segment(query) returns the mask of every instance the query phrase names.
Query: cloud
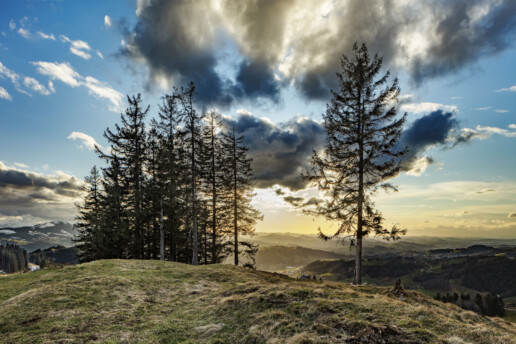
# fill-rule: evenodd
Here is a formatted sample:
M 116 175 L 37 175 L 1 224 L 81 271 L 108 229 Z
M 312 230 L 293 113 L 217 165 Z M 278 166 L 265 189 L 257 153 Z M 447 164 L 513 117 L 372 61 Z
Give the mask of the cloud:
M 516 92 L 516 85 L 512 86 L 508 88 L 504 88 L 496 90 L 495 92 Z
M 224 125 L 230 128 L 234 126 L 237 133 L 244 136 L 244 143 L 249 149 L 249 154 L 253 159 L 252 165 L 258 187 L 263 188 L 270 187 L 276 184 L 295 190 L 305 188 L 305 183 L 299 175 L 309 167 L 312 150 L 322 146 L 325 135 L 323 126 L 318 122 L 305 117 L 297 117 L 287 122 L 276 124 L 265 118 L 259 118 L 244 110 L 240 110 L 236 119 L 228 117 L 223 117 Z
M 503 109 L 496 109 L 495 112 L 500 113 L 507 113 L 510 111 Z
M 76 87 L 80 85 L 80 81 L 81 77 L 71 66 L 68 62 L 59 63 L 57 62 L 50 62 L 39 61 L 35 62 L 30 62 L 37 67 L 37 71 L 41 74 L 49 77 L 53 80 L 59 80 L 64 83 L 72 87 Z
M 91 49 L 90 45 L 88 43 L 81 40 L 72 40 L 67 37 L 68 36 L 61 35 L 60 38 L 62 42 L 71 44 L 70 45 L 70 51 L 74 54 L 82 58 L 87 60 L 91 58 L 91 55 L 87 52 L 91 50 Z
M 420 103 L 407 103 L 400 106 L 400 111 L 408 112 L 416 114 L 433 112 L 439 110 L 450 112 L 457 112 L 458 110 L 457 105 L 444 105 L 439 103 L 425 102 Z
M 137 23 L 130 29 L 124 29 L 126 45 L 122 46 L 121 53 L 136 63 L 145 65 L 148 69 L 151 84 L 183 84 L 191 80 L 199 83 L 199 97 L 206 103 L 227 104 L 236 99 L 259 97 L 277 101 L 280 88 L 293 84 L 306 98 L 328 99 L 331 95 L 328 90 L 338 87 L 335 73 L 340 65 L 340 55 L 349 53 L 354 42 L 366 42 L 372 52 L 380 51 L 386 67 L 406 72 L 417 86 L 425 80 L 458 72 L 482 59 L 503 51 L 513 44 L 516 31 L 516 3 L 511 0 L 446 1 L 434 0 L 423 2 L 371 0 L 365 6 L 360 0 L 322 1 L 287 0 L 283 1 L 226 1 L 210 0 L 188 1 L 145 0 L 136 2 Z M 237 69 L 219 68 L 229 56 L 236 61 Z M 274 77 L 275 72 L 281 81 Z
M 51 175 L 45 175 L 13 167 L 9 167 L 0 161 L 0 217 L 5 218 L 29 216 L 51 220 L 57 220 L 61 219 L 72 220 L 74 216 L 75 212 L 74 202 L 79 201 L 83 196 L 82 187 L 83 183 L 75 177 L 61 172 Z
M 104 22 L 105 26 L 109 28 L 110 26 L 111 28 L 112 23 L 111 18 L 107 15 L 105 15 L 104 20 Z
M 292 205 L 295 207 L 298 207 L 302 205 L 305 199 L 304 197 L 288 196 L 284 197 L 283 196 L 283 200 Z
M 115 90 L 109 85 L 90 76 L 83 77 L 77 72 L 73 68 L 68 62 L 59 63 L 57 62 L 51 62 L 38 61 L 31 63 L 36 66 L 39 73 L 47 76 L 53 80 L 59 80 L 72 87 L 85 86 L 89 91 L 89 93 L 97 97 L 109 100 L 113 104 L 109 107 L 110 111 L 117 112 L 122 110 L 123 94 Z M 50 90 L 54 89 L 53 83 L 49 83 Z
M 97 50 L 96 52 L 99 58 L 100 57 L 101 59 L 105 59 L 104 58 L 103 54 L 99 51 Z
M 117 91 L 112 88 L 107 84 L 96 79 L 90 76 L 86 76 L 82 84 L 88 88 L 90 93 L 100 98 L 108 99 L 111 103 L 113 105 L 109 107 L 110 111 L 116 112 L 121 111 L 123 104 L 122 105 L 123 98 L 123 94 Z
M 37 32 L 37 33 L 39 37 L 43 38 L 44 39 L 56 40 L 55 36 L 51 33 L 50 34 L 46 34 L 40 31 Z
M 508 214 L 508 218 L 516 218 L 516 212 L 512 213 L 510 213 Z
M 12 99 L 11 95 L 10 95 L 6 89 L 0 86 L 0 98 L 3 99 L 11 101 Z
M 484 188 L 482 189 L 481 189 L 475 192 L 475 193 L 479 194 L 483 193 L 496 192 L 496 189 L 490 188 Z
M 9 26 L 10 30 L 15 30 L 16 28 L 16 22 L 15 24 L 14 20 L 11 19 L 9 23 Z
M 40 84 L 37 80 L 31 77 L 25 77 L 23 82 L 25 86 L 26 87 L 43 95 L 49 95 L 55 92 L 55 90 L 51 89 L 47 89 L 44 85 Z
M 102 146 L 98 144 L 94 138 L 84 133 L 80 132 L 73 132 L 66 138 L 73 140 L 78 140 L 82 143 L 81 148 L 84 146 L 85 147 L 89 150 L 94 150 L 96 145 L 97 146 L 102 149 Z
M 20 80 L 20 76 L 18 74 L 6 67 L 0 62 L 0 77 L 5 77 L 11 80 L 12 83 L 17 91 L 23 94 L 30 96 L 30 93 L 22 89 L 22 88 L 19 81 Z
M 19 34 L 26 39 L 32 38 L 31 37 L 31 33 L 26 29 L 21 27 L 17 30 L 18 34 Z
M 491 107 L 481 107 L 477 108 L 473 109 L 473 110 L 478 111 L 485 111 L 491 109 Z
M 495 134 L 507 137 L 516 137 L 516 131 L 513 131 L 501 128 L 488 126 L 480 126 L 480 125 L 476 127 L 476 131 L 477 133 L 482 135 L 483 134 L 485 138 L 489 137 L 493 134 Z M 516 129 L 513 124 L 512 124 L 507 127 L 510 129 Z

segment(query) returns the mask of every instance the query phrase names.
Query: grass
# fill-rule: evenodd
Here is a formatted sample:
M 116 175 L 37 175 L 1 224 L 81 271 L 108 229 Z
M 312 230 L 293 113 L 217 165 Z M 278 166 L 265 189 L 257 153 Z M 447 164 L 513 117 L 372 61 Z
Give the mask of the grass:
M 176 263 L 153 261 L 119 260 L 104 260 L 80 265 L 4 277 L 0 284 L 0 343 L 74 343 L 89 342 L 112 343 L 371 343 L 516 343 L 516 326 L 499 318 L 486 318 L 451 305 L 441 303 L 414 291 L 408 291 L 404 301 L 390 295 L 389 288 L 366 286 L 354 286 L 343 283 L 292 279 L 282 275 L 262 272 L 226 265 L 202 266 L 197 267 Z

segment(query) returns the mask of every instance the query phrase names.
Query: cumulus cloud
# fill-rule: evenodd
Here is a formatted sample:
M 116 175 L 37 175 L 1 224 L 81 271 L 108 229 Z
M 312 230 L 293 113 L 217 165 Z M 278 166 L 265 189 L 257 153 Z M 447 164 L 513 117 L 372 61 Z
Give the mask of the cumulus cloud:
M 58 80 L 72 87 L 84 86 L 88 89 L 89 93 L 97 97 L 109 100 L 111 104 L 110 111 L 118 112 L 122 109 L 123 94 L 115 90 L 109 85 L 90 76 L 84 77 L 74 70 L 72 66 L 67 62 L 60 63 L 56 62 L 50 62 L 38 61 L 32 63 L 40 74 L 48 76 L 51 80 Z M 49 88 L 52 90 L 54 88 L 53 84 L 49 84 Z
M 55 36 L 51 33 L 50 34 L 46 34 L 40 31 L 37 32 L 37 33 L 39 37 L 43 38 L 44 39 L 56 40 Z
M 110 26 L 111 28 L 112 23 L 111 18 L 107 15 L 105 15 L 104 20 L 104 22 L 105 26 L 109 28 Z
M 49 95 L 55 92 L 55 90 L 53 89 L 47 89 L 44 85 L 40 84 L 37 80 L 31 77 L 25 77 L 23 82 L 25 86 L 26 87 L 43 95 Z
M 73 140 L 78 140 L 80 141 L 82 145 L 80 147 L 82 148 L 83 146 L 87 148 L 89 150 L 94 150 L 96 145 L 100 148 L 102 148 L 103 147 L 99 145 L 94 138 L 84 133 L 80 132 L 73 132 L 66 138 Z
M 0 86 L 0 98 L 3 99 L 11 101 L 12 99 L 11 95 L 10 95 L 6 89 Z
M 73 203 L 81 199 L 83 194 L 82 189 L 83 183 L 75 177 L 59 172 L 53 175 L 45 175 L 13 167 L 9 167 L 0 161 L 0 217 L 29 216 L 51 220 L 62 219 L 72 220 L 75 212 Z
M 330 95 L 329 90 L 337 87 L 335 72 L 340 66 L 340 55 L 349 53 L 354 42 L 366 42 L 372 51 L 378 51 L 384 56 L 387 67 L 405 71 L 417 85 L 426 79 L 454 73 L 474 64 L 479 60 L 507 49 L 514 41 L 516 30 L 516 2 L 509 0 L 442 1 L 432 0 L 423 2 L 370 0 L 365 7 L 361 0 L 321 1 L 288 0 L 284 1 L 227 1 L 211 0 L 185 1 L 146 0 L 137 2 L 137 22 L 131 30 L 127 29 L 121 53 L 136 62 L 147 65 L 152 83 L 158 84 L 165 80 L 173 84 L 180 84 L 192 80 L 199 84 L 199 95 L 203 102 L 225 104 L 242 97 L 260 97 L 277 100 L 280 87 L 292 84 L 306 97 L 327 99 Z M 220 65 L 228 54 L 220 54 L 221 41 L 236 47 L 238 66 L 234 71 L 221 71 Z
M 305 117 L 297 117 L 287 122 L 276 124 L 265 118 L 259 118 L 244 110 L 240 110 L 237 118 L 223 117 L 224 125 L 230 128 L 234 127 L 237 133 L 244 136 L 244 143 L 249 149 L 249 154 L 253 159 L 252 166 L 257 182 L 257 186 L 262 188 L 274 186 L 276 184 L 288 187 L 293 190 L 303 189 L 306 185 L 299 175 L 309 167 L 312 150 L 323 145 L 325 134 L 321 123 Z
M 70 51 L 74 54 L 82 58 L 87 60 L 91 58 L 91 55 L 87 52 L 91 50 L 91 49 L 90 45 L 88 43 L 81 40 L 72 40 L 67 37 L 68 36 L 61 35 L 60 38 L 62 42 L 71 44 L 70 45 Z

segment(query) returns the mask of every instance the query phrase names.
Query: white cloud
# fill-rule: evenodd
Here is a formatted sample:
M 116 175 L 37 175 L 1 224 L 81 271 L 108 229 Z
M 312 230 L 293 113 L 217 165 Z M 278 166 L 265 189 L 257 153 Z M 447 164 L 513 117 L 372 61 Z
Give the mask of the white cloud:
M 404 111 L 417 114 L 422 113 L 432 112 L 437 110 L 441 110 L 449 112 L 457 112 L 458 110 L 457 105 L 446 105 L 438 103 L 428 102 L 423 102 L 419 103 L 415 103 L 403 104 L 400 107 L 401 110 Z
M 10 20 L 9 25 L 10 30 L 15 30 L 16 28 L 16 22 L 15 24 L 14 20 Z
M 507 113 L 510 111 L 503 109 L 496 109 L 495 112 L 500 113 Z
M 70 45 L 70 51 L 74 54 L 86 60 L 91 58 L 91 55 L 87 52 L 91 50 L 91 49 L 90 45 L 88 43 L 81 40 L 72 40 L 67 37 L 68 36 L 61 35 L 60 38 L 62 42 L 71 44 Z
M 84 133 L 80 132 L 73 132 L 66 138 L 73 140 L 77 140 L 81 141 L 82 144 L 81 149 L 84 145 L 88 150 L 93 150 L 97 145 L 100 149 L 101 148 L 103 147 L 99 145 L 94 138 Z
M 83 86 L 89 89 L 89 93 L 101 98 L 107 99 L 111 102 L 112 106 L 109 107 L 110 111 L 119 112 L 122 108 L 123 94 L 117 91 L 105 82 L 102 82 L 90 76 L 84 77 L 77 73 L 68 62 L 59 63 L 55 62 L 47 62 L 39 61 L 31 63 L 37 67 L 37 71 L 41 74 L 49 76 L 53 80 L 59 80 L 72 87 Z M 49 84 L 49 89 L 53 89 L 53 84 Z
M 506 88 L 499 89 L 494 92 L 516 92 L 516 85 Z
M 50 34 L 46 34 L 40 31 L 37 32 L 37 33 L 41 38 L 46 39 L 55 40 L 55 36 L 51 33 Z
M 25 86 L 26 87 L 43 95 L 49 95 L 55 92 L 55 90 L 47 89 L 44 85 L 40 84 L 37 80 L 31 77 L 25 77 L 23 82 Z
M 12 98 L 5 88 L 4 88 L 0 86 L 0 98 L 3 99 L 11 101 L 12 99 Z
M 26 29 L 21 27 L 17 30 L 18 34 L 19 34 L 23 37 L 27 39 L 29 39 L 31 36 L 30 32 Z
M 30 96 L 30 94 L 21 88 L 20 82 L 19 81 L 20 77 L 18 74 L 6 67 L 0 62 L 0 77 L 6 77 L 11 80 L 12 83 L 15 87 L 18 92 L 25 94 Z
M 104 19 L 104 23 L 106 27 L 110 27 L 112 24 L 111 18 L 107 15 L 105 15 Z
M 102 59 L 104 59 L 104 58 L 103 54 L 99 51 L 97 50 L 96 52 L 98 56 Z
M 25 163 L 14 162 L 14 164 L 16 167 L 28 169 L 29 167 L 28 165 L 24 164 Z
M 90 76 L 87 76 L 83 84 L 89 89 L 90 93 L 102 98 L 108 99 L 112 104 L 109 110 L 116 112 L 121 111 L 122 107 L 123 94 L 117 91 L 112 88 L 107 84 L 100 81 Z
M 489 107 L 481 107 L 473 109 L 473 110 L 478 111 L 485 111 L 491 109 L 490 105 Z
M 64 63 L 36 61 L 38 62 L 32 62 L 33 65 L 37 66 L 37 70 L 40 74 L 48 76 L 53 80 L 59 80 L 68 85 L 72 87 L 76 87 L 80 85 L 79 80 L 81 77 L 70 65 L 70 64 L 66 62 L 62 62 Z
M 427 157 L 423 157 L 419 159 L 413 164 L 411 169 L 405 172 L 406 174 L 414 176 L 421 176 L 426 170 L 431 163 L 431 162 Z
M 511 129 L 516 129 L 516 124 L 509 124 L 508 128 L 509 127 Z
M 56 92 L 54 85 L 52 81 L 48 81 L 48 87 L 51 92 L 54 93 Z
M 464 98 L 461 96 L 452 96 L 454 97 L 450 97 L 450 99 L 455 100 L 460 100 Z
M 509 130 L 496 127 L 484 126 L 477 126 L 475 129 L 481 133 L 492 134 L 496 134 L 501 135 L 507 137 L 516 137 L 516 131 L 509 131 Z M 511 129 L 516 129 L 514 125 L 512 124 L 508 126 Z
M 74 54 L 86 60 L 90 59 L 91 57 L 92 56 L 88 53 L 84 51 L 77 49 L 74 47 L 70 47 L 70 51 Z

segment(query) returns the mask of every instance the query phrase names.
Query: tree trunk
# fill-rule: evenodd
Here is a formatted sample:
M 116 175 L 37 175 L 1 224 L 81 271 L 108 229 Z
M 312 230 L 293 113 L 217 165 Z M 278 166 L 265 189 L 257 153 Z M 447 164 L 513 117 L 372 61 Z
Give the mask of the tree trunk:
M 161 195 L 160 198 L 160 260 L 164 261 L 164 235 L 163 224 L 163 195 Z
M 238 212 L 237 205 L 237 179 L 236 156 L 236 140 L 234 128 L 233 129 L 233 164 L 232 169 L 233 167 L 234 196 L 233 204 L 234 218 L 234 261 L 235 265 L 239 265 L 238 248 L 238 223 L 237 216 Z
M 363 106 L 361 109 L 361 92 L 359 92 L 359 103 L 358 107 L 359 117 L 359 129 L 358 127 L 359 135 L 359 176 L 358 201 L 357 210 L 358 214 L 357 219 L 356 245 L 355 274 L 353 284 L 361 285 L 362 249 L 362 242 L 363 210 L 363 187 L 364 170 L 363 141 L 363 131 L 362 118 L 363 120 L 362 112 Z
M 211 145 L 212 143 L 212 160 L 211 164 L 212 174 L 212 260 L 211 258 L 212 264 L 217 263 L 217 258 L 216 235 L 216 182 L 215 159 L 215 145 L 214 140 L 213 123 L 212 121 Z M 212 120 L 213 121 L 213 117 Z
M 191 121 L 191 135 L 192 135 L 191 139 L 192 149 L 191 158 L 192 188 L 192 206 L 193 228 L 192 234 L 193 238 L 193 250 L 192 265 L 198 265 L 198 242 L 197 219 L 196 192 L 195 191 L 195 145 L 195 123 L 193 113 L 192 105 L 190 100 L 190 108 L 192 112 Z

